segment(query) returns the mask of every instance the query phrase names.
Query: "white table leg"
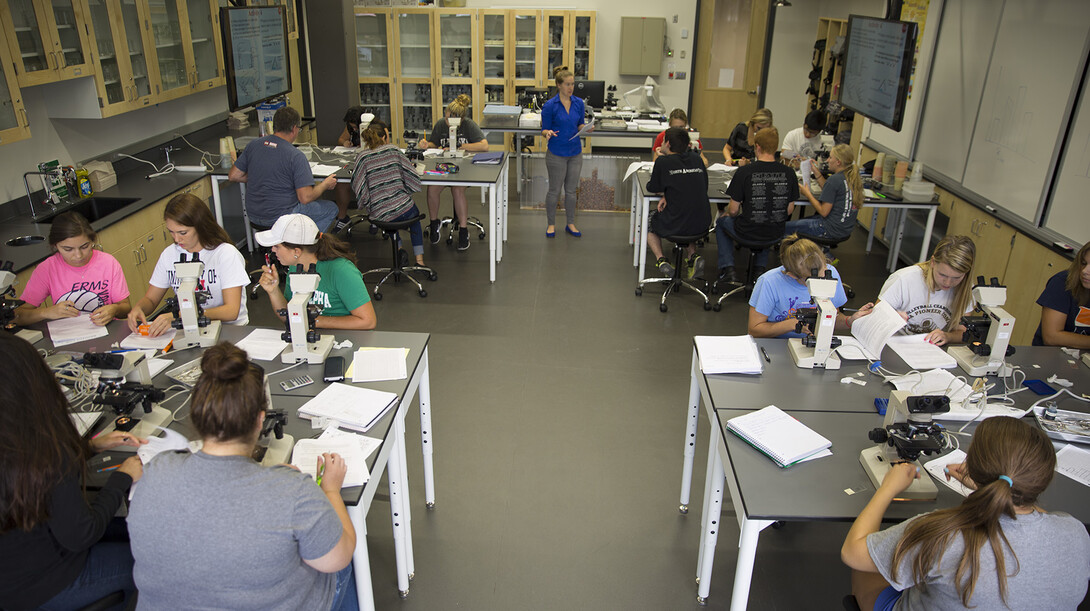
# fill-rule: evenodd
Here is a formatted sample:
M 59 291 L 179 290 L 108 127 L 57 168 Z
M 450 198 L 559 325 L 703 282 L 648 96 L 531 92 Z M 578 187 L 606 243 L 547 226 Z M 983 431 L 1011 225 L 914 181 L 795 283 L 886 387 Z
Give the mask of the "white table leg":
M 516 191 L 520 196 L 522 193 L 522 156 L 520 142 L 520 137 L 516 134 L 513 139 L 515 143 L 516 175 Z
M 428 355 L 428 348 L 424 349 L 421 361 L 422 372 L 418 392 L 420 412 L 421 436 L 423 459 L 426 507 L 430 509 L 434 508 L 435 502 L 434 468 L 433 461 L 433 437 L 430 406 L 430 373 Z
M 358 607 L 363 611 L 374 611 L 375 607 L 366 538 L 367 533 L 365 515 L 363 510 L 359 505 L 346 508 L 356 534 L 356 544 L 353 554 L 353 569 L 357 592 Z
M 403 599 L 408 595 L 409 587 L 408 553 L 406 549 L 406 541 L 405 530 L 407 526 L 404 516 L 403 501 L 403 475 L 401 471 L 400 456 L 400 448 L 394 446 L 387 460 L 387 470 L 390 498 L 391 514 L 395 552 L 395 560 L 399 594 Z M 391 441 L 396 444 L 403 442 L 396 429 L 398 425 L 395 419 L 395 430 Z
M 718 442 L 717 436 L 721 434 L 713 426 L 710 433 L 709 448 L 706 469 L 706 474 L 701 513 L 701 542 L 707 529 L 707 524 L 714 498 L 713 489 L 715 482 L 722 482 L 711 477 L 718 461 L 715 449 Z M 705 558 L 705 546 L 700 545 L 698 551 L 698 560 L 696 576 L 696 582 L 700 584 Z M 719 502 L 721 505 L 721 494 Z
M 698 355 L 694 347 L 691 372 L 691 381 L 687 414 L 687 423 L 683 449 L 683 473 L 679 509 L 682 514 L 688 513 L 688 506 L 690 498 L 692 474 L 695 456 L 695 444 L 698 427 L 700 394 L 698 375 L 700 375 Z
M 395 424 L 395 433 L 399 437 L 398 450 L 402 479 L 402 503 L 406 558 L 407 577 L 411 581 L 414 577 L 415 571 L 414 550 L 412 542 L 412 526 L 410 488 L 408 477 L 408 465 L 406 455 L 405 426 L 403 418 Z
M 918 262 L 922 262 L 926 260 L 929 249 L 933 226 L 937 210 L 937 206 L 932 206 L 929 211 L 920 252 Z
M 630 225 L 628 239 L 628 244 L 633 245 L 635 241 L 635 237 L 636 221 L 638 209 L 638 185 L 634 177 L 631 181 L 631 187 L 632 193 L 630 199 L 630 210 L 629 221 Z
M 505 243 L 508 239 L 508 225 L 509 203 L 509 173 L 510 159 L 508 158 L 504 163 L 502 174 L 502 181 L 501 190 L 502 212 L 501 216 L 503 227 L 503 232 L 502 239 Z
M 751 520 L 743 518 L 739 542 L 738 556 L 731 602 L 731 611 L 745 611 L 747 607 L 755 558 L 760 532 L 774 522 L 766 520 Z M 710 566 L 708 572 L 710 578 Z
M 642 281 L 645 277 L 646 259 L 646 236 L 648 232 L 648 222 L 650 202 L 649 198 L 641 197 L 641 222 L 637 238 L 639 242 L 635 245 L 638 251 L 639 266 L 638 281 Z
M 720 527 L 724 482 L 724 474 L 722 462 L 718 459 L 717 450 L 714 445 L 709 448 L 709 455 L 714 458 L 711 462 L 707 477 L 707 488 L 711 492 L 705 506 L 705 517 L 701 533 L 700 552 L 698 559 L 698 588 L 697 601 L 703 605 L 709 596 L 712 571 L 716 544 Z
M 490 282 L 495 282 L 496 274 L 497 250 L 497 244 L 502 234 L 497 236 L 497 232 L 503 232 L 498 219 L 497 210 L 496 194 L 494 189 L 489 189 L 488 206 L 489 211 L 488 216 L 490 229 L 488 233 L 489 253 L 489 272 Z
M 866 252 L 869 254 L 871 250 L 874 239 L 876 228 L 878 212 L 878 208 L 872 208 L 872 213 L 866 247 Z
M 904 229 L 907 217 L 907 210 L 898 209 L 898 219 L 896 232 L 893 243 L 890 250 L 890 259 L 888 271 L 892 273 L 896 268 L 899 261 L 899 253 L 903 239 Z

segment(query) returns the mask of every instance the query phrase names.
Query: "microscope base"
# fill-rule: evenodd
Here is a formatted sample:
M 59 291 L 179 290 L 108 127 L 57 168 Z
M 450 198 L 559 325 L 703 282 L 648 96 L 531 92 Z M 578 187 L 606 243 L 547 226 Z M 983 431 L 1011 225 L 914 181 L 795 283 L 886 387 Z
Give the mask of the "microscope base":
M 307 343 L 306 354 L 298 356 L 293 346 L 289 345 L 281 355 L 282 362 L 288 364 L 296 363 L 304 360 L 311 364 L 319 364 L 323 363 L 331 350 L 334 342 L 334 336 L 330 335 L 321 335 L 319 341 L 314 343 Z
M 182 350 L 194 347 L 209 347 L 218 343 L 222 324 L 220 320 L 212 320 L 207 327 L 202 328 L 196 333 L 191 333 L 183 332 L 179 338 L 177 335 L 173 341 L 173 349 L 178 350 Z
M 142 408 L 138 407 L 133 411 L 133 418 L 139 421 L 135 427 L 129 431 L 132 435 L 142 438 L 148 438 L 158 436 L 160 427 L 165 427 L 173 420 L 171 411 L 155 405 L 150 413 L 145 413 Z M 131 446 L 122 445 L 112 449 L 114 451 L 135 453 L 138 448 Z M 105 435 L 117 429 L 112 418 L 107 425 L 98 435 Z
M 796 366 L 800 368 L 810 369 L 815 368 L 822 368 L 830 370 L 837 370 L 841 368 L 841 361 L 839 357 L 835 352 L 831 352 L 824 363 L 815 361 L 814 353 L 816 349 L 803 346 L 801 338 L 789 338 L 788 343 L 789 351 Z
M 465 152 L 462 150 L 458 150 L 452 151 L 448 150 L 443 153 L 443 158 L 462 158 L 465 156 Z
M 268 467 L 280 464 L 288 464 L 290 461 L 291 453 L 295 442 L 294 438 L 290 435 L 285 434 L 282 439 L 276 439 L 274 436 L 268 440 L 267 447 L 260 465 Z M 260 440 L 258 445 L 263 445 L 264 440 Z
M 879 488 L 891 465 L 887 460 L 883 446 L 873 446 L 862 451 L 859 458 L 860 462 L 875 488 Z M 936 499 L 938 490 L 920 461 L 912 462 L 919 470 L 920 478 L 916 480 L 894 500 L 907 501 L 932 501 Z
M 983 364 L 979 363 L 984 357 L 974 354 L 967 346 L 950 346 L 947 351 L 949 355 L 953 357 L 961 369 L 970 376 L 979 377 L 993 374 L 1004 378 L 1011 374 L 1014 369 L 1003 360 L 994 361 L 989 357 L 989 361 Z

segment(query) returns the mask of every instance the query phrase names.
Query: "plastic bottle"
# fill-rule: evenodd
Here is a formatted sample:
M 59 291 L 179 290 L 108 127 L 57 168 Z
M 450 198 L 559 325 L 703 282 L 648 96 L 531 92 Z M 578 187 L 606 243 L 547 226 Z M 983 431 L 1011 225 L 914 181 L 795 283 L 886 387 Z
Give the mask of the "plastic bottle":
M 78 194 L 81 199 L 89 197 L 93 194 L 93 189 L 89 180 L 89 173 L 86 169 L 81 167 L 76 170 L 76 175 L 78 187 Z

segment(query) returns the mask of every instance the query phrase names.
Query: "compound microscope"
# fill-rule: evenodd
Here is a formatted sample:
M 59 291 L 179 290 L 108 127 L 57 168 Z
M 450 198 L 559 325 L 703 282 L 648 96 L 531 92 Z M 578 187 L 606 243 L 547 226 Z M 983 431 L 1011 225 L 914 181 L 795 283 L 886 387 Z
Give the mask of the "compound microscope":
M 949 412 L 949 397 L 942 395 L 913 395 L 908 391 L 895 390 L 891 392 L 882 428 L 871 429 L 867 437 L 879 445 L 861 451 L 859 460 L 875 488 L 879 487 L 892 465 L 902 462 L 915 462 L 921 475 L 895 500 L 934 500 L 937 496 L 937 488 L 918 460 L 921 455 L 937 454 L 947 446 L 945 427 L 932 421 L 933 414 Z
M 1015 321 L 1015 317 L 1002 308 L 1006 299 L 1006 287 L 1000 285 L 998 279 L 993 277 L 989 284 L 985 284 L 984 276 L 979 276 L 972 292 L 973 298 L 983 315 L 974 317 L 962 317 L 962 323 L 967 328 L 963 335 L 964 346 L 951 346 L 947 351 L 968 375 L 976 377 L 994 374 L 1001 377 L 1005 377 L 1011 374 L 1013 368 L 1004 360 L 1015 352 L 1009 344 Z
M 91 404 L 110 407 L 116 415 L 115 419 L 106 426 L 100 434 L 106 434 L 116 430 L 129 432 L 138 437 L 147 438 L 156 436 L 160 427 L 165 427 L 172 419 L 172 412 L 156 404 L 165 399 L 165 392 L 152 386 L 146 357 L 142 351 L 119 353 L 84 353 L 83 358 L 84 368 L 101 370 L 97 392 Z M 118 446 L 115 450 L 135 452 L 138 448 L 127 446 Z M 133 415 L 138 405 L 143 408 L 139 417 Z
M 192 260 L 187 261 L 184 252 L 178 262 L 174 263 L 174 270 L 179 282 L 175 297 L 169 298 L 166 303 L 175 316 L 171 324 L 172 328 L 183 330 L 182 336 L 173 340 L 174 349 L 181 350 L 197 346 L 208 347 L 215 345 L 218 341 L 222 323 L 217 320 L 209 320 L 204 314 L 203 305 L 212 297 L 201 281 L 204 265 L 199 259 L 198 253 L 193 253 Z
M 831 270 L 826 269 L 824 277 L 819 277 L 817 268 L 811 268 L 811 275 L 805 282 L 811 297 L 811 303 L 815 304 L 816 308 L 808 308 L 804 311 L 796 313 L 796 332 L 802 333 L 805 327 L 809 328 L 810 334 L 803 338 L 789 338 L 788 343 L 789 352 L 798 368 L 821 368 L 835 370 L 841 368 L 841 360 L 834 351 L 840 344 L 840 340 L 834 337 L 837 308 L 831 301 L 836 293 L 838 282 L 832 275 Z
M 286 331 L 281 336 L 284 341 L 290 343 L 281 356 L 283 363 L 294 363 L 305 361 L 311 364 L 322 364 L 331 350 L 334 342 L 334 335 L 321 335 L 316 328 L 316 321 L 321 312 L 321 306 L 309 303 L 321 279 L 314 264 L 306 271 L 301 264 L 296 266 L 290 276 L 293 295 L 286 308 L 278 311 L 278 315 L 285 318 Z

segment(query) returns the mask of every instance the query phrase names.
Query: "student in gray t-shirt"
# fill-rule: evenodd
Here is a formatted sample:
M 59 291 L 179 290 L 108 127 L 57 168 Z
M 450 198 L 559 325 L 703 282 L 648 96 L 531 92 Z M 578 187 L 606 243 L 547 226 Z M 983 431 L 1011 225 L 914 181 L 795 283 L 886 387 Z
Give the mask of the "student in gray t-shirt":
M 994 417 L 979 423 L 964 464 L 949 464 L 947 473 L 974 491 L 958 506 L 925 514 L 880 532 L 880 520 L 891 502 L 918 477 L 930 477 L 908 462 L 895 464 L 851 528 L 840 551 L 843 560 L 852 570 L 852 589 L 861 609 L 933 610 L 948 609 L 1076 609 L 1084 597 L 1090 577 L 1090 536 L 1082 523 L 1067 514 L 1045 512 L 1035 502 L 1051 481 L 1056 464 L 1055 449 L 1043 431 L 1013 417 Z M 957 576 L 958 567 L 968 556 L 979 561 L 976 570 L 967 569 L 965 575 Z
M 838 144 L 831 150 L 828 160 L 829 168 L 834 173 L 826 180 L 819 171 L 817 180 L 822 186 L 820 200 L 814 196 L 806 185 L 799 185 L 800 194 L 808 200 L 815 210 L 815 214 L 806 218 L 787 222 L 785 226 L 785 235 L 796 233 L 839 240 L 848 238 L 856 225 L 858 211 L 864 201 L 864 190 L 852 150 L 848 145 Z
M 277 110 L 273 119 L 273 134 L 251 141 L 235 162 L 228 175 L 229 181 L 246 183 L 245 207 L 250 222 L 260 226 L 271 227 L 280 216 L 292 213 L 301 213 L 310 217 L 322 231 L 327 231 L 335 220 L 346 216 L 347 202 L 342 211 L 337 204 L 320 198 L 324 193 L 337 185 L 337 178 L 331 174 L 316 185 L 307 157 L 292 144 L 300 132 L 300 116 L 296 110 L 287 106 Z
M 356 537 L 339 491 L 347 468 L 338 454 L 324 454 L 321 485 L 289 466 L 263 467 L 251 458 L 265 415 L 264 371 L 247 360 L 246 352 L 226 342 L 208 349 L 202 359 L 202 375 L 193 389 L 191 419 L 203 442 L 202 451 L 162 453 L 147 464 L 139 487 L 134 493 L 128 520 L 140 609 L 322 610 L 358 609 L 351 561 Z

